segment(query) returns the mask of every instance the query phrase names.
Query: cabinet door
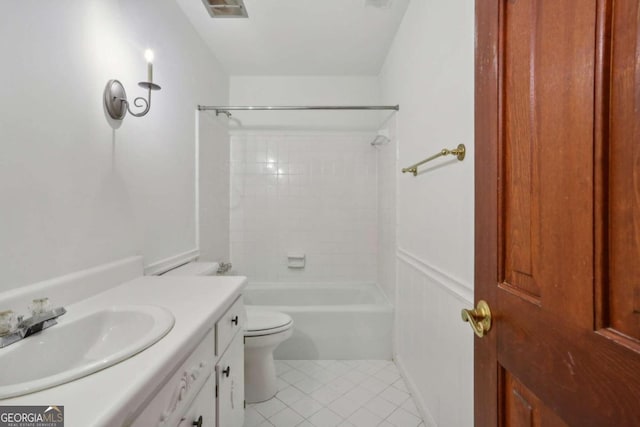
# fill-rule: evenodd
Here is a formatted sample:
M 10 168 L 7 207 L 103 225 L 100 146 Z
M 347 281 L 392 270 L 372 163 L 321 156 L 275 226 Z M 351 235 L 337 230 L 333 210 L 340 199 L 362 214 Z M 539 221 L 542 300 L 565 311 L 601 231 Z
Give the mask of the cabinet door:
M 178 425 L 178 427 L 189 427 L 193 426 L 206 427 L 214 427 L 216 418 L 215 415 L 215 382 L 213 374 L 205 383 Z M 200 423 L 200 417 L 202 417 L 202 421 Z
M 193 401 L 204 393 L 208 395 L 210 406 L 214 407 L 215 391 L 215 375 L 213 368 L 215 337 L 214 331 L 210 331 L 205 338 L 187 359 L 174 373 L 132 424 L 133 427 L 170 427 L 178 425 Z M 207 382 L 209 389 L 203 388 Z
M 244 337 L 242 333 L 238 333 L 216 366 L 216 374 L 218 387 L 217 404 L 217 427 L 242 427 L 244 422 Z
M 244 326 L 246 321 L 246 312 L 243 303 L 243 298 L 241 295 L 218 321 L 216 324 L 216 356 L 222 355 L 233 338 L 238 333 L 244 330 Z

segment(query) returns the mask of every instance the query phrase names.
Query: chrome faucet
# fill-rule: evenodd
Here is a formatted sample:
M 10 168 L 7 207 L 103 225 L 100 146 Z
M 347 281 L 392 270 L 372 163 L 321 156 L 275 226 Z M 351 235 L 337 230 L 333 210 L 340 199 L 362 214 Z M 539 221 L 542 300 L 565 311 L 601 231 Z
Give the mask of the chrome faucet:
M 220 262 L 219 265 L 219 267 L 217 271 L 217 274 L 222 275 L 226 274 L 232 267 L 232 263 L 228 262 Z
M 57 324 L 57 318 L 65 314 L 67 309 L 59 307 L 54 309 L 43 311 L 34 311 L 32 316 L 26 319 L 22 316 L 17 316 L 17 324 L 15 327 L 12 325 L 13 311 L 4 311 L 0 313 L 3 322 L 0 326 L 0 349 L 19 341 L 45 329 Z M 34 300 L 34 302 L 42 303 L 44 300 Z

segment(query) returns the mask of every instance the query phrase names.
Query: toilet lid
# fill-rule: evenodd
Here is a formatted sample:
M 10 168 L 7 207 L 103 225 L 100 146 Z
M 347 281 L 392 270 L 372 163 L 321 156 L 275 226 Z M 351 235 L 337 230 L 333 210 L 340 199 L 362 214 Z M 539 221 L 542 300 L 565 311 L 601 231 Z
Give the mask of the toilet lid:
M 283 330 L 289 329 L 293 321 L 289 315 L 279 312 L 260 309 L 255 309 L 247 306 L 247 314 L 246 335 L 261 334 L 267 334 L 280 332 Z

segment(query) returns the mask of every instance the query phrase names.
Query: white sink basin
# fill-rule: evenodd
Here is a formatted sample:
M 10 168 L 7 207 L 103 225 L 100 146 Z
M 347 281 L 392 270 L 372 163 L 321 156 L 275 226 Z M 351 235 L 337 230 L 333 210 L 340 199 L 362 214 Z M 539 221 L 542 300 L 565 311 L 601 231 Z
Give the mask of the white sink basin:
M 58 324 L 37 334 L 28 337 L 17 343 L 0 349 L 0 399 L 18 396 L 53 387 L 91 374 L 120 362 L 144 350 L 158 341 L 170 331 L 175 321 L 173 315 L 166 309 L 154 306 L 137 305 L 135 306 L 118 306 L 94 312 L 85 316 L 76 318 L 67 318 L 68 314 L 59 318 Z

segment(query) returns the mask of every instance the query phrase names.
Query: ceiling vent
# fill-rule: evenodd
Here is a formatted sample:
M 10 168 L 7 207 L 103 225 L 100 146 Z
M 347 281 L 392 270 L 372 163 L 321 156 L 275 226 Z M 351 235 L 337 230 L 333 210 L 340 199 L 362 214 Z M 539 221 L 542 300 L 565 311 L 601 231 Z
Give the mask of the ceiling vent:
M 365 5 L 368 7 L 382 8 L 387 9 L 391 7 L 392 5 L 392 0 L 365 0 Z
M 245 6 L 243 0 L 203 0 L 205 7 L 212 18 L 248 18 L 248 14 Z

